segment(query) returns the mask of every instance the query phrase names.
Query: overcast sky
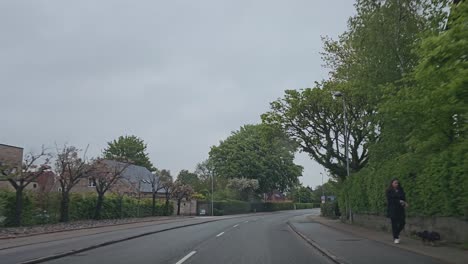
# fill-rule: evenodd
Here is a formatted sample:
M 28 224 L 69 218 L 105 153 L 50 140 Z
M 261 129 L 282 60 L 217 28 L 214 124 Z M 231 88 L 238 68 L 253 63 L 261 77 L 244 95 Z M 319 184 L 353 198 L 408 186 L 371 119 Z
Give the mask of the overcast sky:
M 90 144 L 89 154 L 96 157 L 109 141 L 121 135 L 137 135 L 146 141 L 151 161 L 160 169 L 169 169 L 176 175 L 180 169 L 193 169 L 197 163 L 207 158 L 209 149 L 242 125 L 260 122 L 260 115 L 268 110 L 270 102 L 282 96 L 285 89 L 296 89 L 308 87 L 327 77 L 327 69 L 323 68 L 319 53 L 322 49 L 321 35 L 335 37 L 346 29 L 347 18 L 354 13 L 353 0 L 249 1 L 125 1 L 1 0 L 0 5 L 0 143 L 24 147 L 25 151 L 38 150 L 42 144 L 52 147 L 56 144 L 68 143 L 83 148 Z M 301 180 L 305 185 L 315 186 L 321 183 L 320 172 L 322 168 L 313 162 L 307 155 L 299 154 L 296 162 L 306 167 Z

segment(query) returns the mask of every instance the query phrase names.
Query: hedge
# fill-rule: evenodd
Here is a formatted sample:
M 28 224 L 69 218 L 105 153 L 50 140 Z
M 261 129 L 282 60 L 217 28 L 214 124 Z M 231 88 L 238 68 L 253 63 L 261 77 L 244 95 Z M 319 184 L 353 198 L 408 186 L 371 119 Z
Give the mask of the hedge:
M 319 208 L 320 206 L 319 204 L 309 203 L 295 203 L 296 209 L 306 209 Z
M 26 192 L 24 195 L 23 212 L 22 225 L 32 225 L 52 223 L 58 222 L 60 211 L 60 194 L 56 193 L 51 193 L 46 196 L 42 196 L 36 193 Z M 151 216 L 152 212 L 152 200 L 146 198 L 142 199 L 138 203 L 138 199 L 126 196 L 120 197 L 113 195 L 109 195 L 105 197 L 103 207 L 101 213 L 101 219 L 108 219 L 127 218 Z M 87 220 L 93 218 L 97 197 L 95 194 L 71 194 L 69 208 L 70 220 Z M 12 226 L 15 212 L 15 193 L 10 191 L 2 191 L 0 194 L 0 226 Z M 156 205 L 156 216 L 167 215 L 173 214 L 173 206 L 169 206 L 167 211 L 164 204 L 158 202 Z
M 321 209 L 321 215 L 326 217 L 335 218 L 336 218 L 340 216 L 340 212 L 338 207 L 338 203 L 335 201 L 332 202 L 322 203 L 320 207 Z
M 309 209 L 313 208 L 318 207 L 311 203 L 303 203 L 281 202 L 276 203 L 268 202 L 253 202 L 251 203 L 243 201 L 233 200 L 224 200 L 222 201 L 215 201 L 213 205 L 214 209 L 214 215 L 223 215 L 238 214 L 254 212 L 268 212 L 284 210 L 305 209 Z M 199 201 L 198 204 L 199 207 L 204 207 L 211 208 L 211 203 L 204 201 Z

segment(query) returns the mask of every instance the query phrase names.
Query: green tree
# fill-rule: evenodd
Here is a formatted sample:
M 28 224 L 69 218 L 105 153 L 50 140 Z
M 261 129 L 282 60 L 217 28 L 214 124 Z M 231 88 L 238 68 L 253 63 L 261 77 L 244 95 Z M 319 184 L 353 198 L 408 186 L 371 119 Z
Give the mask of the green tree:
M 269 193 L 275 190 L 284 191 L 298 183 L 298 178 L 302 172 L 302 167 L 298 165 L 294 164 L 294 154 L 297 146 L 296 142 L 292 141 L 276 127 L 261 124 L 259 125 L 246 125 L 242 127 L 217 146 L 213 146 L 209 154 L 210 159 L 213 163 L 217 178 L 240 178 L 257 179 L 259 183 L 259 187 L 258 191 L 264 193 Z
M 193 186 L 191 187 L 195 189 L 193 190 L 197 192 L 199 191 L 200 183 L 200 179 L 199 179 L 197 174 L 189 171 L 187 170 L 181 170 L 178 175 L 177 177 L 177 181 L 181 182 L 183 184 Z
M 125 162 L 130 162 L 136 165 L 145 167 L 151 171 L 155 171 L 156 169 L 151 162 L 149 158 L 148 153 L 146 153 L 147 147 L 143 140 L 133 135 L 129 136 L 121 136 L 116 140 L 106 143 L 108 144 L 107 148 L 103 151 L 104 158 L 114 160 Z

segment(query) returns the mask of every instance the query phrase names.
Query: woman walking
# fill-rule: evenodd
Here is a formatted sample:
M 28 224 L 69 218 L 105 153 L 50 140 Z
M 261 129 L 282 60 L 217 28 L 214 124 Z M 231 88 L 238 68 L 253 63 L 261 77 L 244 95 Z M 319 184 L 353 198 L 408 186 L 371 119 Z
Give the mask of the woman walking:
M 405 224 L 405 208 L 407 205 L 404 191 L 402 187 L 399 183 L 398 179 L 392 179 L 391 183 L 386 192 L 387 200 L 387 215 L 391 220 L 393 237 L 395 245 L 400 243 L 399 237 L 400 233 L 404 228 Z

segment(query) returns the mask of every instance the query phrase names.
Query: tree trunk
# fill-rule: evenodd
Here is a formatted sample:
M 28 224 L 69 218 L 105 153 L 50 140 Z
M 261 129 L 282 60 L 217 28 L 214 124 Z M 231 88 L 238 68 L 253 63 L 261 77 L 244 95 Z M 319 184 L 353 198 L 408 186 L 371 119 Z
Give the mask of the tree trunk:
M 170 202 L 170 198 L 168 193 L 166 193 L 165 196 L 166 196 L 165 207 L 165 214 L 168 215 L 169 215 L 169 208 Z
M 19 226 L 22 224 L 22 220 L 23 202 L 23 187 L 18 187 L 16 190 L 16 202 L 15 213 L 14 224 L 15 226 Z
M 95 210 L 94 217 L 95 220 L 99 220 L 101 216 L 101 212 L 104 199 L 104 194 L 98 193 L 97 201 Z
M 118 198 L 118 202 L 119 214 L 119 218 L 123 218 L 123 196 L 119 195 Z
M 155 216 L 156 214 L 156 192 L 153 192 L 152 197 L 152 216 Z
M 67 191 L 62 191 L 62 195 L 60 211 L 60 222 L 68 222 L 69 220 L 69 192 Z
M 180 215 L 180 211 L 181 199 L 178 199 L 177 202 L 177 215 Z

